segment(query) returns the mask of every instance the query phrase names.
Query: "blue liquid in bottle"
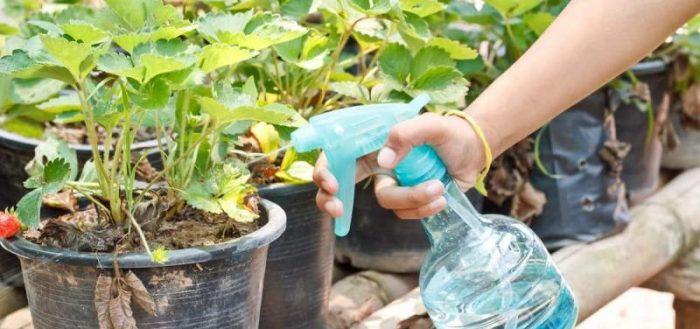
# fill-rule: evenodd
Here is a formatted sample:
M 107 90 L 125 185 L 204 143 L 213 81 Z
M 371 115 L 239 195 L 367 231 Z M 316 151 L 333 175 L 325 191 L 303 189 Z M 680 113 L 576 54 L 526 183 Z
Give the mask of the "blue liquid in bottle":
M 445 166 L 440 162 L 430 163 L 437 157 L 432 150 L 419 148 L 406 158 L 414 165 L 402 163 L 395 172 L 403 185 L 411 185 L 431 179 L 439 174 L 446 188 L 447 208 L 437 215 L 424 219 L 422 223 L 431 244 L 431 249 L 421 269 L 420 284 L 423 301 L 437 329 L 459 328 L 541 329 L 572 329 L 576 323 L 578 310 L 570 289 L 540 240 L 524 223 L 508 217 L 497 215 L 482 215 L 476 212 L 464 194 L 440 166 Z

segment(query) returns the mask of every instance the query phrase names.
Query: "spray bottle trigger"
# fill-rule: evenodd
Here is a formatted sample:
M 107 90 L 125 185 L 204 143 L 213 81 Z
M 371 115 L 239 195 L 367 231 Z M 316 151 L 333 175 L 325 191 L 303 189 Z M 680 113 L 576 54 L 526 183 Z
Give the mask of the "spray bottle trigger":
M 354 200 L 354 195 L 356 172 L 356 158 L 345 158 L 342 154 L 330 153 L 326 154 L 329 164 L 329 168 L 338 181 L 338 192 L 335 196 L 343 203 L 343 213 L 341 217 L 335 219 L 335 234 L 341 237 L 345 236 L 350 232 Z

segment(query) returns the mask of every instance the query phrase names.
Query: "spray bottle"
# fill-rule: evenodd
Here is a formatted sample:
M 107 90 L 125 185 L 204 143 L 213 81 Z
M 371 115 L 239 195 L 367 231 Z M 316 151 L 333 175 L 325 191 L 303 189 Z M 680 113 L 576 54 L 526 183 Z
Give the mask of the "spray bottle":
M 578 311 L 570 289 L 537 235 L 521 222 L 507 216 L 479 214 L 447 172 L 445 165 L 429 145 L 416 147 L 400 162 L 394 172 L 402 186 L 413 186 L 429 180 L 438 179 L 446 186 L 447 209 L 421 221 L 432 247 L 421 268 L 420 279 L 421 294 L 428 313 L 437 328 L 493 328 L 516 329 L 524 328 L 569 329 L 575 325 Z M 391 128 L 396 124 L 416 116 L 429 101 L 428 95 L 420 95 L 409 103 L 378 104 L 353 107 L 331 112 L 312 118 L 309 124 L 292 133 L 292 144 L 300 153 L 322 148 L 328 160 L 330 170 L 339 181 L 339 191 L 337 196 L 346 207 L 342 217 L 336 219 L 335 231 L 338 236 L 345 236 L 350 228 L 355 185 L 356 159 L 380 149 L 385 143 Z

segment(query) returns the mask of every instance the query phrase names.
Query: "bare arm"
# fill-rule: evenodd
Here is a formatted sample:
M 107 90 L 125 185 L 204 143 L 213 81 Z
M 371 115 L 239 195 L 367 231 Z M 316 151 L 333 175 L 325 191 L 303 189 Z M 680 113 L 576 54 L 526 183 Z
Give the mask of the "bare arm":
M 535 44 L 508 70 L 502 75 L 469 106 L 468 110 L 482 126 L 486 133 L 495 154 L 499 154 L 571 106 L 632 66 L 658 46 L 672 33 L 700 11 L 700 0 L 572 0 L 568 6 Z
M 470 105 L 467 110 L 484 131 L 494 155 L 498 155 L 592 92 L 623 72 L 650 52 L 684 23 L 700 11 L 700 0 L 572 0 L 568 6 L 536 43 L 508 70 L 503 74 Z M 459 118 L 427 114 L 418 118 L 404 122 L 394 127 L 385 146 L 379 153 L 376 161 L 372 158 L 365 158 L 359 167 L 358 180 L 366 177 L 378 166 L 391 170 L 414 146 L 429 144 L 433 146 L 447 166 L 452 177 L 465 189 L 471 187 L 477 174 L 483 166 L 483 146 L 466 122 Z M 412 188 L 400 187 L 389 177 L 378 177 L 375 188 L 380 205 L 393 210 L 402 218 L 422 218 L 439 212 L 446 205 L 439 182 L 428 182 Z M 333 196 L 337 190 L 337 183 L 326 167 L 323 158 L 316 166 L 315 181 L 321 188 L 317 199 L 318 207 L 336 217 L 343 212 L 343 205 Z

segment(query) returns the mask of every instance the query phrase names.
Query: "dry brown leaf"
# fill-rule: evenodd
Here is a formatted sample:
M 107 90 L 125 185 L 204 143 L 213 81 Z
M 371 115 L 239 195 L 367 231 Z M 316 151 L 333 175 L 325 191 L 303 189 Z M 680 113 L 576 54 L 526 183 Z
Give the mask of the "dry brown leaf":
M 110 319 L 110 301 L 112 298 L 112 293 L 111 293 L 113 281 L 111 277 L 103 275 L 98 275 L 95 291 L 95 303 L 99 326 L 100 329 L 112 329 L 112 323 Z
M 126 274 L 125 279 L 126 285 L 128 286 L 132 294 L 132 301 L 139 305 L 143 310 L 152 315 L 156 317 L 156 305 L 152 295 L 148 292 L 143 283 L 131 270 Z
M 73 192 L 68 190 L 58 193 L 44 196 L 42 201 L 44 205 L 53 208 L 65 210 L 72 212 L 78 211 L 78 202 L 77 198 Z
M 431 329 L 435 328 L 432 321 L 428 315 L 429 314 L 423 313 L 425 314 L 414 315 L 398 323 L 396 327 L 398 329 Z
M 651 93 L 650 88 L 648 84 L 643 82 L 637 82 L 634 87 L 633 92 L 635 96 L 642 100 L 646 102 L 650 102 L 651 100 Z
M 156 179 L 158 174 L 158 170 L 153 167 L 147 157 L 138 164 L 135 169 L 136 171 L 137 177 L 141 180 L 148 182 L 152 182 Z
M 120 287 L 118 289 L 118 295 L 109 301 L 109 314 L 113 327 L 119 329 L 137 329 L 135 320 L 131 306 L 131 301 L 132 293 Z
M 542 212 L 547 200 L 546 196 L 542 191 L 538 190 L 528 181 L 524 183 L 523 187 L 513 201 L 513 207 L 512 205 L 511 215 L 521 219 L 526 222 L 530 222 L 534 216 L 539 216 Z
M 700 84 L 696 83 L 688 88 L 683 95 L 682 99 L 683 109 L 683 113 L 689 118 L 697 120 L 700 119 Z

